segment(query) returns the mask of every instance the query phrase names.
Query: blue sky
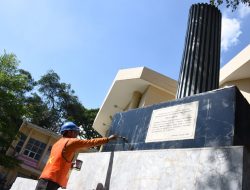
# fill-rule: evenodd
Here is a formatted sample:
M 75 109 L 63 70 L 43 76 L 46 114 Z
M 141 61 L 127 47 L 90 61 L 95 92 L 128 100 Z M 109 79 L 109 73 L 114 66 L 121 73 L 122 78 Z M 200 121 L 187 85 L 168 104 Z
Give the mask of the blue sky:
M 161 0 L 76 0 L 72 1 L 58 0 L 0 0 L 0 54 L 5 50 L 9 53 L 14 53 L 20 61 L 20 68 L 28 70 L 36 81 L 49 70 L 53 69 L 61 77 L 61 81 L 70 84 L 85 107 L 90 108 L 96 108 L 100 107 L 119 69 L 144 66 L 177 80 L 178 78 L 184 44 L 189 8 L 194 3 L 206 1 L 177 0 L 173 1 Z M 223 15 L 222 24 L 222 38 L 221 67 L 236 55 L 250 43 L 250 8 L 241 6 L 233 14 L 230 9 L 219 7 Z

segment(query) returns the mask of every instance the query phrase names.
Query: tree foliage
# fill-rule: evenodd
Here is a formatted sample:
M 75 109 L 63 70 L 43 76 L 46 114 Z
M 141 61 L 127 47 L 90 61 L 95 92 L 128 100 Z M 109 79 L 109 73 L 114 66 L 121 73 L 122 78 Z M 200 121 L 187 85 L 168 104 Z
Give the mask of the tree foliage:
M 25 102 L 25 94 L 32 89 L 32 80 L 31 75 L 27 71 L 21 70 L 17 68 L 19 62 L 14 54 L 8 54 L 5 52 L 0 58 L 0 164 L 9 167 L 8 159 L 4 156 L 6 151 L 10 146 L 12 142 L 15 138 L 19 128 L 22 122 L 22 118 L 26 111 L 24 106 Z M 18 164 L 18 161 L 14 159 L 11 165 Z
M 250 6 L 250 0 L 223 0 L 225 1 L 221 0 L 210 0 L 210 4 L 217 6 L 219 6 L 223 4 L 224 3 L 225 3 L 227 8 L 231 8 L 233 12 L 235 10 L 236 10 L 240 3 L 244 4 L 248 6 Z
M 71 86 L 72 85 L 60 82 L 60 78 L 57 73 L 56 74 L 53 70 L 49 70 L 45 75 L 44 74 L 38 82 L 38 91 L 40 92 L 50 111 L 49 115 L 51 116 L 51 122 L 49 126 L 41 125 L 46 127 L 44 128 L 49 128 L 54 131 L 58 131 L 63 122 L 67 120 L 74 121 L 78 126 L 83 126 L 81 134 L 83 138 L 91 138 L 95 137 L 100 136 L 92 127 L 93 122 L 98 111 L 89 110 L 84 107 L 80 102 L 75 94 L 74 90 L 71 89 Z
M 53 126 L 54 122 L 53 124 L 54 119 L 52 114 L 49 112 L 51 112 L 47 105 L 37 93 L 32 93 L 31 96 L 27 97 L 26 100 L 25 104 L 27 112 L 26 111 L 25 119 L 30 122 L 42 127 L 47 128 L 49 128 L 49 126 Z
M 78 125 L 83 127 L 81 131 L 82 138 L 91 138 L 100 136 L 92 127 L 93 122 L 98 111 L 98 109 L 86 109 L 81 103 L 75 93 L 71 88 L 72 85 L 61 82 L 58 74 L 51 70 L 41 77 L 38 81 L 34 81 L 30 73 L 27 71 L 18 68 L 19 62 L 15 55 L 4 52 L 4 54 L 0 56 L 0 165 L 9 168 L 17 166 L 20 162 L 16 159 L 5 155 L 5 153 L 10 146 L 12 142 L 16 137 L 20 126 L 24 119 L 32 123 L 47 129 L 57 132 L 64 121 L 70 120 L 74 122 Z

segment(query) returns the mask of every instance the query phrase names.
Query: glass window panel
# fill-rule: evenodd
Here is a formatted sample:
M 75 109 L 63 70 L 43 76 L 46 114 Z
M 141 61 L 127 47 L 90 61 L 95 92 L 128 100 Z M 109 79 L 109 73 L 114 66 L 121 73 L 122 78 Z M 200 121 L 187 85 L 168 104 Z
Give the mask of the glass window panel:
M 35 160 L 39 160 L 40 158 L 40 154 L 36 154 L 34 158 Z
M 31 138 L 28 142 L 26 147 L 25 150 L 25 155 L 26 155 L 37 160 L 38 158 L 39 160 L 46 146 L 46 144 L 39 141 Z
M 37 152 L 38 154 L 42 154 L 43 150 L 41 149 L 40 148 Z
M 19 153 L 21 149 L 21 147 L 16 147 L 16 152 L 18 152 Z
M 15 149 L 17 153 L 19 153 L 27 137 L 27 136 L 22 133 L 21 132 L 19 139 L 19 140 L 16 146 L 16 149 Z
M 29 157 L 34 158 L 35 154 L 34 152 L 30 152 Z
M 29 150 L 31 149 L 32 145 L 28 143 L 25 148 Z
M 25 141 L 27 137 L 27 136 L 21 133 L 20 140 Z
M 34 144 L 34 139 L 30 138 L 29 143 L 30 144 Z
M 39 141 L 35 141 L 34 145 L 35 144 L 37 146 L 41 145 L 40 144 L 40 142 Z
M 40 146 L 42 149 L 45 149 L 46 145 L 47 144 L 41 143 Z
M 37 146 L 33 146 L 31 150 L 34 152 L 37 152 L 38 151 L 38 147 Z

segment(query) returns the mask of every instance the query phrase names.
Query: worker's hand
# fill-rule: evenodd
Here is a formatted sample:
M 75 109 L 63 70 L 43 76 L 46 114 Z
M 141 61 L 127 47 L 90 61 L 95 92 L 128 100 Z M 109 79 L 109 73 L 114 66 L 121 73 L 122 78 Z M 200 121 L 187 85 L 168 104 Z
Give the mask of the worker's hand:
M 111 140 L 117 140 L 118 136 L 119 135 L 112 135 L 108 137 L 109 142 Z

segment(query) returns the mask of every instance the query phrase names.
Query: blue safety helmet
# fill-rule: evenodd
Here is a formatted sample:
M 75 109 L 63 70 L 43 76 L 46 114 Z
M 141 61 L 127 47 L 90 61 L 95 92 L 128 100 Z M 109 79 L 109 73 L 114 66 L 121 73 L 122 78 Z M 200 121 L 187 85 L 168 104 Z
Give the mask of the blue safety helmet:
M 72 122 L 68 122 L 64 123 L 61 127 L 60 132 L 60 134 L 62 134 L 66 131 L 73 130 L 74 131 L 78 131 L 79 133 L 80 130 L 78 126 Z

